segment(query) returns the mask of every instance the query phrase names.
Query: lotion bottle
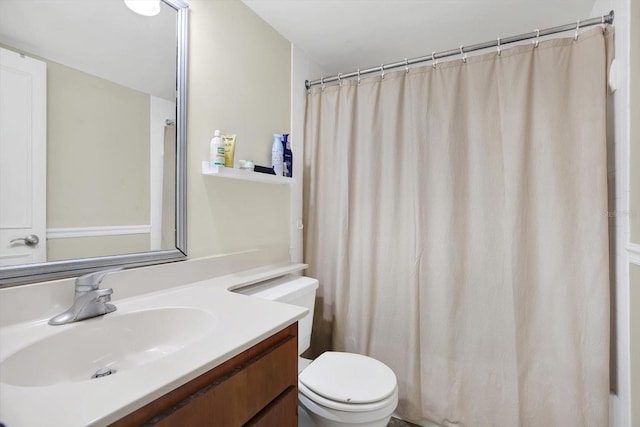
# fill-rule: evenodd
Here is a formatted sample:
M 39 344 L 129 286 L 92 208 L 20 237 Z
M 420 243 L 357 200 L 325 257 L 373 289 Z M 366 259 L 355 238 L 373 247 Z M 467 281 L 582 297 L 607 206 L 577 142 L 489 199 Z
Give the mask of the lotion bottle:
M 222 139 L 220 130 L 215 130 L 214 135 L 211 141 L 210 146 L 210 164 L 213 166 L 225 166 L 225 147 Z
M 274 134 L 274 140 L 272 146 L 272 166 L 274 170 L 276 175 L 283 176 L 283 169 L 284 151 L 282 141 L 282 135 L 278 134 Z

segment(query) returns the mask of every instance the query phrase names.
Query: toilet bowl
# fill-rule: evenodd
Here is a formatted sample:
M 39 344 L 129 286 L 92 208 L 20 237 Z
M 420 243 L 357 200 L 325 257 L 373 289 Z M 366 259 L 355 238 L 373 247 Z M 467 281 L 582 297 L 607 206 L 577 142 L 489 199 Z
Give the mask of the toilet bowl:
M 349 426 L 386 427 L 398 403 L 397 379 L 392 370 L 382 362 L 364 355 L 340 352 L 325 352 L 313 361 L 299 357 L 298 393 L 299 403 L 299 427 L 345 427 Z M 309 308 L 309 313 L 298 321 L 298 355 L 309 349 L 316 290 L 319 282 L 312 278 L 288 275 L 234 291 L 239 293 Z
M 372 358 L 359 354 L 335 352 L 325 352 L 300 372 L 298 379 L 299 403 L 314 426 L 322 427 L 332 427 L 353 426 L 386 427 L 398 402 L 397 380 L 392 370 L 382 363 Z

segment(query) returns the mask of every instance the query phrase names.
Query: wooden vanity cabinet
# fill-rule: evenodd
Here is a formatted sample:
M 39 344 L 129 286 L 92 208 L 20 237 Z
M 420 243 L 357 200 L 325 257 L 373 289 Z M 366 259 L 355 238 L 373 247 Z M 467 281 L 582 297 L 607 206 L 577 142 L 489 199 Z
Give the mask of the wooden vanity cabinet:
M 264 427 L 297 427 L 297 359 L 297 322 L 229 360 L 119 420 L 110 426 L 114 427 L 137 426 L 180 427 L 213 426 L 228 427 L 241 426 Z

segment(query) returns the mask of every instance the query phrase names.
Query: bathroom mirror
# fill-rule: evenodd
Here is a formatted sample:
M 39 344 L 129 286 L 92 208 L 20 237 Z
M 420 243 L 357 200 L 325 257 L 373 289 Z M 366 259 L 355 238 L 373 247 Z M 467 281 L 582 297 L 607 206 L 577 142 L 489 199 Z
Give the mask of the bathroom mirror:
M 188 6 L 183 0 L 95 0 L 84 2 L 73 0 L 1 0 L 0 5 L 0 220 L 0 286 L 8 286 L 82 274 L 96 269 L 119 266 L 138 266 L 179 260 L 186 258 L 186 122 Z M 133 12 L 136 3 L 156 10 Z

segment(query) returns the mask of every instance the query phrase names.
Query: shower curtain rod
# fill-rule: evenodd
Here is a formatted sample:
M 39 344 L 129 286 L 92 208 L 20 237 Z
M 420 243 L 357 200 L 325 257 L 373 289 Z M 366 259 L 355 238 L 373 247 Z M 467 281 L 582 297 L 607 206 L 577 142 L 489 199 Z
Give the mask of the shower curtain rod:
M 368 74 L 404 67 L 408 70 L 408 66 L 416 64 L 468 53 L 493 47 L 499 48 L 504 45 L 518 42 L 530 39 L 537 39 L 544 36 L 575 30 L 577 39 L 579 29 L 595 25 L 604 24 L 612 24 L 614 19 L 614 11 L 612 10 L 609 14 L 586 20 L 555 27 L 539 30 L 535 30 L 531 32 L 504 38 L 497 38 L 496 40 L 467 46 L 460 46 L 460 48 L 439 52 L 433 52 L 431 55 L 419 57 L 382 65 L 348 73 L 340 73 L 336 75 L 321 78 L 313 81 L 305 80 L 305 86 L 307 90 L 314 86 L 343 80 L 348 78 L 359 77 Z

